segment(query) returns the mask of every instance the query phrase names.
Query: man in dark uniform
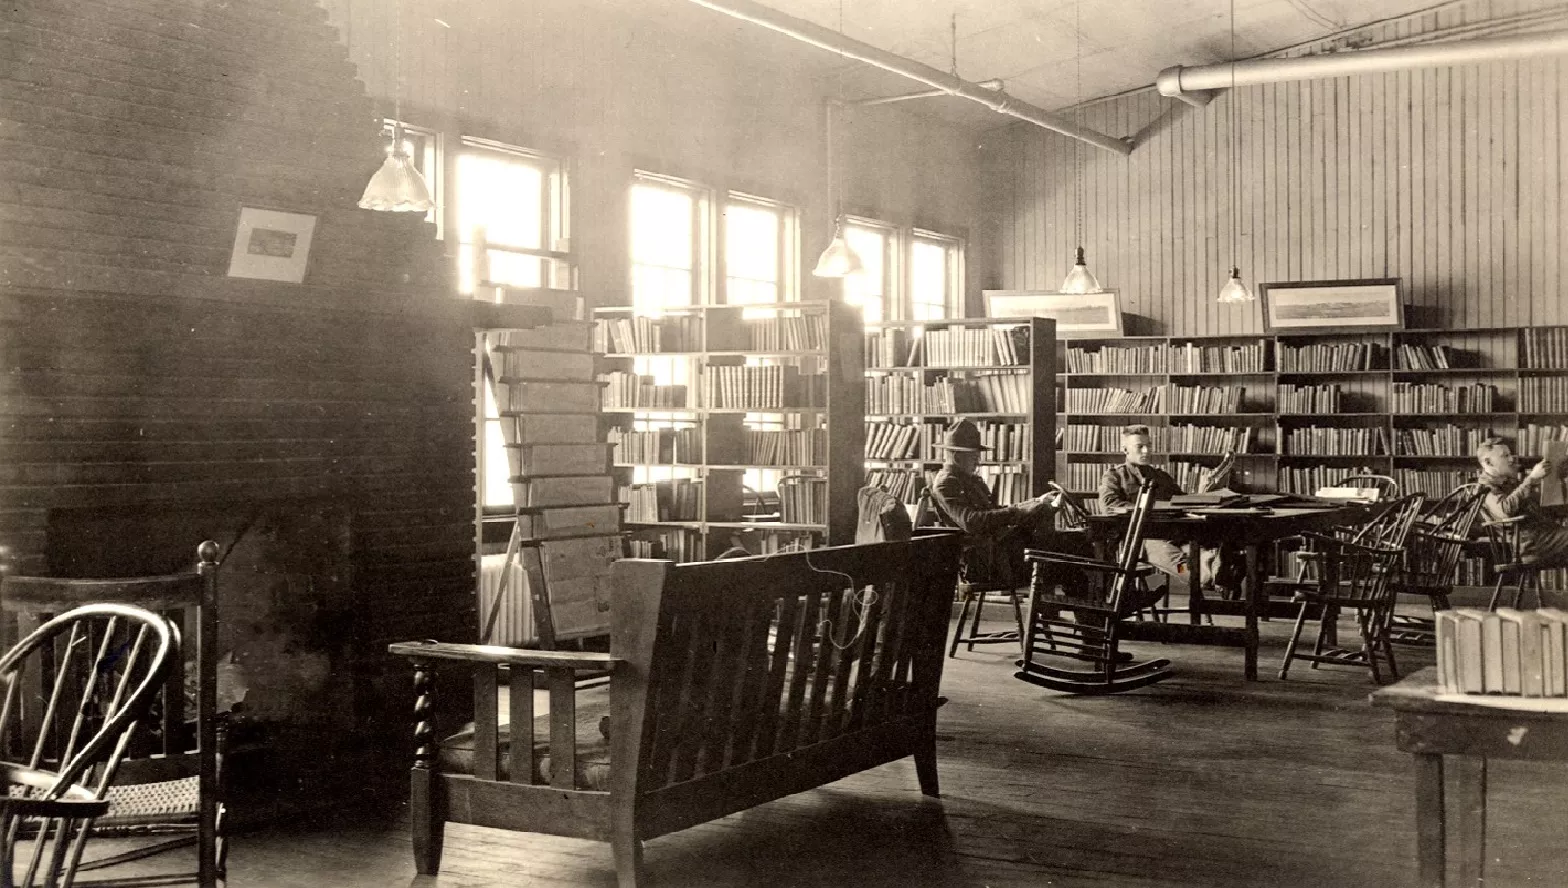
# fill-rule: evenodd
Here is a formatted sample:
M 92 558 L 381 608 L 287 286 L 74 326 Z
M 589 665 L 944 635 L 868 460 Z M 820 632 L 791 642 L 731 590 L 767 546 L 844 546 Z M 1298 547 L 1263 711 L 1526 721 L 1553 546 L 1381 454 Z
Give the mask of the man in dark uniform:
M 963 565 L 965 579 L 974 582 L 1011 582 L 1021 586 L 1029 579 L 1023 555 L 1025 547 L 1047 547 L 1054 527 L 1054 511 L 1061 503 L 1051 496 L 1043 496 L 1006 506 L 998 506 L 986 482 L 975 472 L 985 450 L 978 427 L 967 419 L 954 423 L 946 432 L 939 448 L 944 451 L 944 464 L 934 479 L 932 492 L 935 506 L 967 535 Z

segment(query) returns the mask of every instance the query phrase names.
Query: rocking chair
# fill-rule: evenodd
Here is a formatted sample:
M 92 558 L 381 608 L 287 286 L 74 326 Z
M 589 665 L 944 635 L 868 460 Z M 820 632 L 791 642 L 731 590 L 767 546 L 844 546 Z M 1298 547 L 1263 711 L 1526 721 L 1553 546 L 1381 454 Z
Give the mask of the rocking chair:
M 1063 553 L 1029 550 L 1025 556 L 1034 568 L 1024 656 L 1015 678 L 1047 688 L 1075 694 L 1111 694 L 1137 689 L 1163 680 L 1173 674 L 1166 658 L 1131 663 L 1118 647 L 1121 622 L 1148 604 L 1144 579 L 1156 569 L 1139 561 L 1144 541 L 1146 524 L 1154 502 L 1154 485 L 1145 481 L 1138 493 L 1114 562 Z M 1093 662 L 1093 669 L 1070 669 L 1042 661 L 1049 656 Z

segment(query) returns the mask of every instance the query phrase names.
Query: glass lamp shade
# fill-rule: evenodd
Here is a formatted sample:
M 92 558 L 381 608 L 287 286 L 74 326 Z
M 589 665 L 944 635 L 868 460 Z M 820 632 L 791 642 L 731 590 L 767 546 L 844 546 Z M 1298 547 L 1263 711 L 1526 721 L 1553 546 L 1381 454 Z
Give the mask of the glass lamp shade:
M 389 152 L 384 162 L 368 183 L 358 204 L 361 208 L 380 211 L 427 213 L 434 205 L 428 185 L 409 157 L 401 151 L 394 150 Z
M 864 266 L 860 257 L 848 244 L 843 234 L 842 225 L 835 227 L 835 233 L 829 244 L 820 255 L 812 273 L 816 277 L 835 278 L 842 278 L 862 271 Z
M 1217 301 L 1224 304 L 1249 302 L 1255 299 L 1254 295 L 1241 280 L 1239 268 L 1233 266 L 1230 270 L 1230 275 L 1229 279 L 1220 292 Z
M 1097 279 L 1089 270 L 1086 264 L 1085 249 L 1080 245 L 1076 250 L 1074 265 L 1065 278 L 1060 288 L 1060 292 L 1074 294 L 1086 294 L 1101 293 L 1102 289 Z

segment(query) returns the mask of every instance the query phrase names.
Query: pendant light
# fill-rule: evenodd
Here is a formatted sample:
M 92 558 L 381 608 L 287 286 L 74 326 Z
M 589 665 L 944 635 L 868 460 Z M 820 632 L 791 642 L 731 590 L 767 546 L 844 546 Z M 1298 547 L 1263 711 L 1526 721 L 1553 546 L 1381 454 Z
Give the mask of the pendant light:
M 1074 140 L 1075 207 L 1075 238 L 1077 242 L 1073 265 L 1060 287 L 1060 292 L 1072 294 L 1090 294 L 1103 292 L 1099 282 L 1087 267 L 1085 249 L 1083 245 L 1083 196 L 1082 141 Z M 1082 54 L 1081 3 L 1075 3 L 1075 28 L 1076 42 L 1075 65 L 1075 87 L 1076 93 L 1075 122 L 1082 124 L 1082 101 L 1081 62 Z
M 358 203 L 359 207 L 370 210 L 400 212 L 428 212 L 434 205 L 428 185 L 416 167 L 405 143 L 401 111 L 401 96 L 403 85 L 401 65 L 401 12 L 402 0 L 394 0 L 394 114 L 391 142 L 387 149 L 387 157 L 368 183 Z
M 828 245 L 820 255 L 812 272 L 814 276 L 828 278 L 843 278 L 863 270 L 863 262 L 856 252 L 850 247 L 844 233 L 843 217 L 835 200 L 834 147 L 834 134 L 833 125 L 836 105 L 842 104 L 842 67 L 844 60 L 841 55 L 840 70 L 838 74 L 838 101 L 825 102 L 826 168 L 828 191 L 828 204 L 834 220 L 834 234 Z M 838 10 L 838 30 L 841 37 L 843 32 L 843 4 L 840 0 Z
M 1243 303 L 1253 301 L 1255 297 L 1242 280 L 1239 267 L 1236 263 L 1238 243 L 1239 215 L 1237 205 L 1240 178 L 1239 171 L 1240 156 L 1237 112 L 1238 100 L 1235 81 L 1236 39 L 1235 14 L 1235 1 L 1230 2 L 1230 59 L 1231 87 L 1227 99 L 1229 103 L 1230 141 L 1229 147 L 1231 179 L 1230 197 L 1231 227 L 1230 233 L 1232 262 L 1229 272 L 1229 278 L 1220 291 L 1217 301 L 1224 304 Z

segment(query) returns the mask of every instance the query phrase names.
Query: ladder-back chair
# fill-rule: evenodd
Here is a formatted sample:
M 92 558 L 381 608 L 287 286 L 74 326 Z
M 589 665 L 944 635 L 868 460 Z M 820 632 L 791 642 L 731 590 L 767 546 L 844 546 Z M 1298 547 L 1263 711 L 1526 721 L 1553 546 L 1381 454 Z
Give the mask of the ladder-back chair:
M 1406 556 L 1395 584 L 1395 605 L 1399 594 L 1424 597 L 1433 612 L 1450 608 L 1449 595 L 1462 559 L 1471 543 L 1475 520 L 1480 510 L 1485 492 L 1479 484 L 1468 484 L 1458 487 L 1425 509 L 1411 529 L 1405 545 Z M 1389 613 L 1390 639 L 1397 643 L 1429 645 L 1435 642 L 1435 631 L 1432 619 Z
M 148 718 L 169 675 L 179 670 L 179 631 L 171 621 L 150 611 L 121 604 L 99 603 L 73 608 L 35 627 L 0 659 L 0 683 L 5 697 L 0 707 L 0 763 L 8 782 L 0 804 L 0 885 L 71 888 L 93 823 L 112 807 L 105 795 L 117 777 L 136 727 Z
M 78 868 L 81 872 L 103 870 L 103 877 L 76 883 L 97 886 L 142 886 L 195 882 L 209 888 L 225 877 L 225 850 L 221 832 L 223 814 L 221 756 L 225 733 L 217 709 L 217 600 L 218 544 L 209 540 L 198 547 L 198 566 L 188 573 L 132 578 L 93 579 L 8 575 L 0 579 L 0 613 L 8 633 L 24 635 L 80 603 L 95 602 L 134 607 L 154 612 L 174 626 L 183 643 L 181 658 L 187 665 L 169 669 L 152 703 L 154 717 L 135 733 L 104 797 L 109 809 L 93 826 L 95 836 L 147 836 L 148 842 L 114 855 L 82 861 Z M 141 867 L 130 870 L 122 865 L 193 845 L 196 849 L 193 869 L 149 874 Z
M 1135 500 L 1114 562 L 1064 553 L 1029 550 L 1025 557 L 1034 566 L 1024 657 L 1014 677 L 1033 684 L 1074 694 L 1106 694 L 1133 690 L 1168 678 L 1171 674 L 1169 660 L 1155 659 L 1133 664 L 1119 649 L 1119 625 L 1142 606 L 1143 580 L 1156 568 L 1140 562 L 1147 523 L 1154 501 L 1154 484 L 1145 480 Z M 1073 669 L 1043 661 L 1051 656 L 1091 662 L 1093 669 Z

